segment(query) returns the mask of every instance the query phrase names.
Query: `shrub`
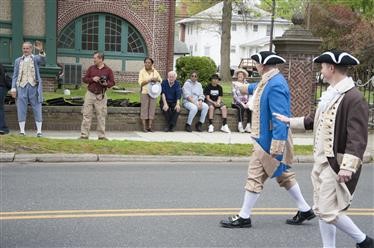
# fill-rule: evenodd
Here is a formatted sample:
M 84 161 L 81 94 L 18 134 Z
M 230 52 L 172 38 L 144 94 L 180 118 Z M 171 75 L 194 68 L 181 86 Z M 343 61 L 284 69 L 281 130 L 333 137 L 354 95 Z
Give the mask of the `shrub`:
M 181 57 L 176 60 L 176 70 L 178 75 L 178 79 L 181 83 L 182 84 L 189 78 L 190 74 L 193 70 L 197 72 L 199 77 L 198 81 L 205 85 L 209 82 L 209 79 L 212 74 L 216 73 L 216 69 L 217 67 L 215 63 L 211 58 L 204 56 L 183 56 L 185 57 Z

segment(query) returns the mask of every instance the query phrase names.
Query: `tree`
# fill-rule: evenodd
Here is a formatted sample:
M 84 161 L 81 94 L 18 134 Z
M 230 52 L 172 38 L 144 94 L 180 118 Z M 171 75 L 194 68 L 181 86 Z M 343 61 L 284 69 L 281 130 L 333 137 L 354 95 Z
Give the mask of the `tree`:
M 220 75 L 223 81 L 231 81 L 230 64 L 230 50 L 231 30 L 232 8 L 232 0 L 224 0 L 223 2 L 222 17 L 222 28 L 221 41 L 220 56 L 221 62 Z

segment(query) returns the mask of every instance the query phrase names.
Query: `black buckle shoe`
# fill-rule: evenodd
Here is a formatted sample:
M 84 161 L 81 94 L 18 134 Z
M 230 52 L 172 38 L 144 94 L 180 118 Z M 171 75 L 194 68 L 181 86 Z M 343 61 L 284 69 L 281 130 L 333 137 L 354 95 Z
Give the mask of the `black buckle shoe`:
M 185 125 L 185 130 L 188 132 L 192 132 L 191 126 L 188 124 Z
M 286 222 L 286 224 L 295 225 L 300 225 L 306 220 L 310 220 L 316 217 L 313 210 L 311 209 L 308 211 L 304 212 L 298 211 L 295 216 L 291 219 L 287 219 Z
M 250 228 L 251 226 L 251 219 L 249 218 L 245 219 L 240 217 L 239 215 L 235 215 L 235 216 L 230 217 L 226 220 L 221 220 L 220 223 L 221 226 L 227 228 Z
M 202 132 L 202 124 L 200 121 L 195 124 L 196 131 L 201 132 Z
M 356 244 L 356 248 L 374 248 L 374 240 L 368 236 L 366 236 L 365 240 L 360 243 L 358 243 Z

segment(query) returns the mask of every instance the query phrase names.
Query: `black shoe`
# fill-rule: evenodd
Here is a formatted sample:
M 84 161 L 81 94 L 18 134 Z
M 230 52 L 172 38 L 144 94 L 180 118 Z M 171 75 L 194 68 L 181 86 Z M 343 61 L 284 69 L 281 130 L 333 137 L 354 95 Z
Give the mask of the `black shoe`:
M 366 236 L 365 240 L 360 243 L 358 243 L 356 244 L 356 248 L 374 248 L 374 240 L 368 236 Z
M 304 212 L 298 211 L 295 216 L 291 219 L 287 219 L 286 222 L 286 224 L 295 225 L 300 225 L 306 220 L 310 220 L 316 217 L 313 210 L 311 209 L 308 211 Z
M 240 217 L 239 215 L 235 215 L 235 216 L 230 217 L 226 220 L 221 220 L 220 223 L 221 226 L 227 228 L 250 228 L 251 226 L 251 219 L 249 218 L 245 219 Z
M 170 128 L 169 130 L 169 127 L 165 127 L 163 130 L 165 131 L 163 132 L 169 132 Z
M 196 131 L 201 132 L 202 132 L 202 124 L 200 121 L 195 124 Z
M 188 132 L 192 132 L 191 126 L 188 124 L 185 125 L 185 130 Z

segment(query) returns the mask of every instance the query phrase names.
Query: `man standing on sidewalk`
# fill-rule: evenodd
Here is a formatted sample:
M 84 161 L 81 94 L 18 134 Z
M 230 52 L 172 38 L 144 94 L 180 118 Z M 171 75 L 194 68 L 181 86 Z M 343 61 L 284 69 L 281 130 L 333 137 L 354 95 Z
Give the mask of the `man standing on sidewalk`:
M 105 135 L 105 124 L 107 113 L 107 101 L 106 90 L 111 87 L 115 84 L 114 80 L 114 76 L 112 71 L 104 62 L 104 54 L 96 51 L 93 56 L 94 65 L 90 66 L 85 75 L 83 79 L 84 83 L 88 84 L 87 90 L 84 101 L 83 110 L 82 108 L 83 118 L 81 128 L 81 134 L 80 139 L 88 139 L 93 115 L 94 108 L 96 113 L 97 119 L 97 124 L 98 140 L 108 140 Z
M 319 218 L 320 231 L 324 247 L 335 247 L 336 227 L 354 239 L 358 248 L 374 248 L 374 240 L 363 233 L 346 214 L 349 207 L 360 175 L 363 156 L 366 148 L 368 136 L 368 105 L 361 93 L 356 89 L 353 79 L 347 76 L 348 67 L 359 64 L 358 60 L 347 52 L 328 51 L 315 58 L 313 62 L 322 64 L 321 73 L 325 79 L 330 85 L 322 95 L 315 114 L 310 116 L 290 118 L 281 114 L 276 114 L 277 118 L 295 128 L 306 130 L 314 129 L 314 163 L 311 175 L 314 191 L 314 209 Z
M 296 225 L 302 224 L 305 220 L 309 220 L 315 217 L 314 213 L 309 205 L 304 199 L 299 186 L 295 178 L 295 173 L 289 170 L 292 159 L 292 139 L 290 131 L 286 124 L 276 119 L 272 114 L 273 112 L 281 113 L 287 116 L 290 116 L 290 94 L 287 82 L 275 65 L 286 62 L 283 58 L 271 52 L 261 52 L 250 56 L 256 63 L 257 71 L 263 76 L 259 83 L 240 87 L 243 93 L 253 94 L 253 100 L 252 131 L 251 136 L 254 140 L 254 150 L 249 165 L 243 205 L 238 215 L 233 216 L 220 222 L 222 227 L 231 228 L 251 227 L 251 211 L 255 204 L 263 188 L 265 181 L 270 177 L 276 177 L 278 183 L 280 187 L 284 187 L 294 200 L 299 210 L 293 218 L 286 221 L 287 224 Z
M 39 55 L 32 55 L 33 45 L 29 42 L 24 42 L 22 46 L 23 55 L 15 60 L 11 92 L 12 97 L 16 99 L 18 120 L 20 129 L 20 135 L 25 135 L 25 127 L 28 105 L 30 103 L 32 107 L 37 130 L 37 137 L 42 137 L 42 106 L 43 98 L 42 93 L 43 89 L 42 85 L 42 81 L 39 70 L 40 65 L 45 62 L 45 58 L 46 54 L 44 52 L 43 47 L 41 42 L 35 41 L 35 48 L 39 50 Z

